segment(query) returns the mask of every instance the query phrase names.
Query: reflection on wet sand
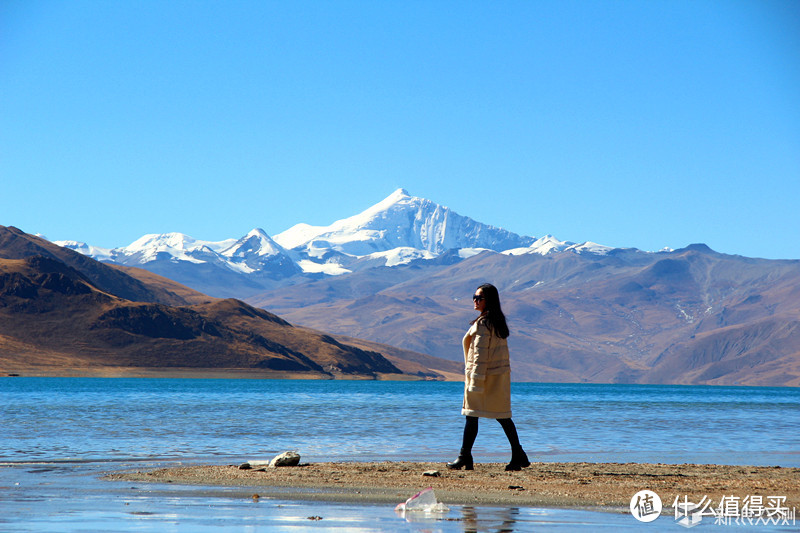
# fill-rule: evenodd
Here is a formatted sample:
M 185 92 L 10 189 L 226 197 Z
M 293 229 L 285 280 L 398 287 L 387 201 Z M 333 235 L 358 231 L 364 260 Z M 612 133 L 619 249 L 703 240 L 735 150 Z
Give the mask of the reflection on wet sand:
M 489 531 L 499 533 L 514 533 L 514 528 L 520 511 L 517 507 L 481 509 L 469 506 L 465 506 L 461 509 L 464 528 L 464 533 L 473 533 Z

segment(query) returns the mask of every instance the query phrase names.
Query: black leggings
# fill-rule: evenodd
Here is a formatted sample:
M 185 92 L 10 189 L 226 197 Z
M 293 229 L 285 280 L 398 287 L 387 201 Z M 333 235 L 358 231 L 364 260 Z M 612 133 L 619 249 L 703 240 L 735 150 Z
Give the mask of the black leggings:
M 478 417 L 466 416 L 466 420 L 464 428 L 462 447 L 462 454 L 470 454 L 478 433 Z M 511 418 L 497 419 L 502 427 L 511 446 L 512 450 L 516 450 L 521 448 L 516 428 Z

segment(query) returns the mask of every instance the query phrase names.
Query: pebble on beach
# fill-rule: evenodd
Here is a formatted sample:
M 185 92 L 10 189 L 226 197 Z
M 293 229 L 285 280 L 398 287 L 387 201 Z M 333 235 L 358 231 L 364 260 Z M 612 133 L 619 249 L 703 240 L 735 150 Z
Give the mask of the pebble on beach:
M 254 469 L 259 470 L 263 470 L 268 467 L 270 468 L 292 466 L 298 466 L 300 462 L 300 456 L 297 452 L 291 451 L 287 451 L 276 456 L 269 461 L 263 461 L 253 460 L 243 463 L 238 466 L 238 470 L 249 470 Z
M 296 452 L 292 451 L 288 451 L 274 457 L 270 462 L 269 465 L 270 468 L 277 467 L 298 466 L 300 461 L 300 455 Z

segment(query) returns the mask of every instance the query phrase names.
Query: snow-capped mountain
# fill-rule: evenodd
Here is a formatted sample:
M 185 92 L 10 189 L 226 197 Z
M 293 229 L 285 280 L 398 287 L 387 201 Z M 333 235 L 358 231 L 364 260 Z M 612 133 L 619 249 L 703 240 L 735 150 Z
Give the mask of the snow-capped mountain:
M 142 268 L 164 276 L 213 296 L 224 297 L 240 297 L 274 287 L 278 282 L 304 272 L 293 258 L 261 229 L 256 228 L 240 239 L 228 239 L 221 241 L 203 241 L 180 233 L 148 234 L 126 246 L 110 250 L 96 248 L 76 241 L 56 241 L 55 243 L 85 254 L 101 261 Z
M 520 236 L 503 229 L 480 223 L 426 199 L 410 196 L 406 190 L 398 189 L 384 200 L 359 214 L 336 222 L 326 227 L 299 224 L 275 236 L 275 241 L 290 249 L 307 252 L 312 257 L 322 255 L 329 251 L 335 251 L 358 257 L 376 253 L 384 253 L 401 247 L 424 251 L 437 255 L 449 249 L 470 248 L 483 248 L 498 251 L 531 245 L 535 239 Z
M 294 276 L 308 277 L 333 276 L 376 267 L 392 267 L 433 260 L 445 255 L 448 261 L 459 261 L 487 250 L 511 255 L 560 253 L 564 252 L 604 254 L 610 249 L 591 243 L 578 244 L 560 241 L 549 235 L 539 239 L 519 235 L 500 228 L 480 223 L 429 200 L 411 196 L 405 189 L 398 189 L 382 201 L 360 213 L 325 226 L 298 224 L 272 238 L 259 227 L 240 238 L 217 241 L 204 241 L 179 233 L 148 234 L 126 246 L 109 250 L 74 241 L 56 241 L 56 243 L 103 261 L 144 268 L 168 277 L 214 296 L 241 296 L 287 283 Z
M 263 268 L 265 264 L 280 263 L 293 263 L 286 250 L 275 242 L 261 228 L 256 228 L 240 239 L 228 239 L 221 241 L 202 241 L 178 232 L 145 235 L 127 246 L 109 250 L 95 247 L 76 241 L 54 241 L 58 245 L 66 247 L 100 260 L 131 266 L 140 266 L 159 261 L 198 263 L 218 262 L 237 272 L 251 273 Z
M 284 254 L 286 251 L 272 239 L 261 228 L 257 228 L 252 230 L 245 236 L 236 241 L 235 243 L 222 251 L 222 255 L 232 258 L 246 258 L 252 256 L 263 257 Z
M 112 250 L 110 249 L 92 246 L 80 241 L 68 240 L 61 241 L 52 241 L 57 245 L 74 250 L 82 254 L 93 258 L 97 260 L 106 262 L 113 261 Z M 42 235 L 36 235 L 38 236 L 46 239 L 46 237 Z
M 227 264 L 232 267 L 245 273 L 251 273 L 268 270 L 274 273 L 279 272 L 286 276 L 295 274 L 300 272 L 294 261 L 283 247 L 278 244 L 260 228 L 252 230 L 245 236 L 236 241 L 233 245 L 223 250 L 220 255 L 228 259 Z
M 181 233 L 173 232 L 161 234 L 148 234 L 143 236 L 127 246 L 111 250 L 110 254 L 114 261 L 126 265 L 138 265 L 160 260 L 181 261 L 186 261 L 194 263 L 202 263 L 207 261 L 209 257 L 217 255 L 222 251 L 235 243 L 235 239 L 229 239 L 219 242 L 205 241 L 196 239 Z
M 518 255 L 533 254 L 546 255 L 550 253 L 568 251 L 578 253 L 589 253 L 599 255 L 605 255 L 614 248 L 591 242 L 587 242 L 580 244 L 573 243 L 566 241 L 560 241 L 552 236 L 548 235 L 536 240 L 530 246 L 526 247 L 505 250 L 501 253 L 508 255 Z

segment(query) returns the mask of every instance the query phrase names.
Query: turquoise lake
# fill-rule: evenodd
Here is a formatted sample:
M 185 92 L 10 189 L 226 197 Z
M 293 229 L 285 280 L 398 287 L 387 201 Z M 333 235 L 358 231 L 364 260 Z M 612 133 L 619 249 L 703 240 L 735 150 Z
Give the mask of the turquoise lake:
M 226 464 L 251 459 L 267 459 L 285 450 L 297 450 L 305 461 L 451 461 L 458 451 L 463 421 L 460 411 L 463 384 L 442 382 L 44 378 L 4 378 L 0 380 L 0 531 L 201 531 L 205 530 L 258 531 L 338 530 L 369 531 L 466 531 L 464 514 L 477 513 L 490 531 L 494 524 L 513 523 L 505 531 L 633 528 L 643 527 L 629 515 L 571 510 L 485 508 L 452 508 L 451 515 L 462 519 L 416 523 L 401 519 L 386 507 L 286 501 L 254 506 L 234 491 L 199 492 L 197 488 L 165 487 L 134 487 L 98 479 L 102 473 L 122 469 L 197 462 Z M 778 388 L 513 383 L 512 406 L 521 441 L 532 461 L 705 463 L 800 467 L 800 389 Z M 477 463 L 508 461 L 507 443 L 498 423 L 483 419 L 473 453 Z M 312 524 L 306 518 L 311 515 L 329 516 Z

